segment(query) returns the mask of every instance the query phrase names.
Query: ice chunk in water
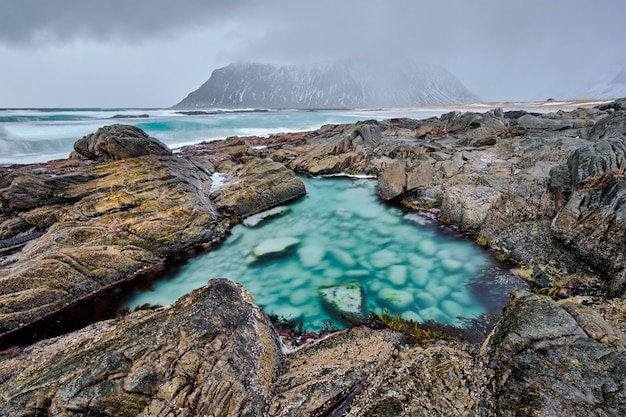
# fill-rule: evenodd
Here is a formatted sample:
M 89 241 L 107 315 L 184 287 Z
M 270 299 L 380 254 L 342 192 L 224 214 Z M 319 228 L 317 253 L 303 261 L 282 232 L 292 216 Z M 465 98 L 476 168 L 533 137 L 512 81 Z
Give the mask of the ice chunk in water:
M 277 238 L 273 238 L 265 240 L 255 247 L 251 254 L 257 258 L 261 258 L 285 253 L 290 249 L 297 245 L 301 240 L 291 237 L 281 237 Z

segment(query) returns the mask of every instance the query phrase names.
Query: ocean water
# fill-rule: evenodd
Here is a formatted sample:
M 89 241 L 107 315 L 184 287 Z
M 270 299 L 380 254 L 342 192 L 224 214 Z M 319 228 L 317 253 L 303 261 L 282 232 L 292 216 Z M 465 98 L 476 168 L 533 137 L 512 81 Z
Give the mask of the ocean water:
M 142 304 L 166 305 L 194 289 L 204 285 L 209 279 L 225 277 L 242 284 L 268 313 L 302 323 L 304 330 L 318 330 L 328 323 L 340 328 L 348 324 L 321 294 L 337 288 L 352 287 L 362 299 L 361 314 L 390 312 L 420 322 L 431 320 L 446 324 L 463 325 L 463 318 L 477 318 L 480 314 L 501 308 L 507 293 L 482 291 L 481 280 L 492 273 L 495 264 L 491 256 L 472 241 L 432 220 L 381 202 L 376 196 L 376 180 L 340 178 L 303 178 L 307 191 L 304 198 L 287 206 L 284 213 L 253 226 L 241 224 L 235 226 L 230 237 L 218 248 L 192 259 L 145 288 L 129 293 L 118 307 L 132 309 Z M 287 242 L 288 250 L 266 257 L 257 257 L 258 252 L 276 242 Z M 354 308 L 354 297 L 337 300 Z M 512 285 L 518 279 L 509 275 Z
M 261 110 L 229 111 L 212 109 L 216 114 L 186 115 L 172 109 L 0 109 L 0 164 L 27 163 L 43 162 L 54 159 L 66 158 L 73 149 L 74 142 L 104 126 L 116 123 L 131 124 L 139 127 L 152 136 L 160 140 L 173 149 L 189 144 L 235 136 L 266 135 L 274 133 L 313 130 L 325 124 L 351 123 L 366 119 L 382 119 L 394 116 L 386 110 Z M 424 109 L 398 110 L 398 114 L 405 115 L 409 112 L 416 117 L 429 117 L 441 114 L 444 110 L 425 108 Z M 144 119 L 130 116 L 149 115 Z M 127 118 L 112 118 L 115 116 L 124 116 Z

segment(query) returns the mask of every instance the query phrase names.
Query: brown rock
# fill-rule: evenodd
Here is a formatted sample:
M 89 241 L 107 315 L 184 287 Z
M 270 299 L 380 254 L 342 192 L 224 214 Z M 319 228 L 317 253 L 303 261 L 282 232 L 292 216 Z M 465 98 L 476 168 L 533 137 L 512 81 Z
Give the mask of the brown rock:
M 248 216 L 298 198 L 305 194 L 306 190 L 302 181 L 290 170 L 283 165 L 268 159 L 252 158 L 233 174 L 230 182 L 212 193 L 211 197 L 215 202 L 217 208 L 228 215 L 235 215 L 240 219 Z
M 35 227 L 46 227 L 41 236 L 27 244 L 21 251 L 17 261 L 0 269 L 0 334 L 39 318 L 96 291 L 119 282 L 145 268 L 156 265 L 165 258 L 217 238 L 223 234 L 226 224 L 219 216 L 207 196 L 211 181 L 209 173 L 187 159 L 170 156 L 146 156 L 121 161 L 84 167 L 80 174 L 65 175 L 63 190 L 57 193 L 66 204 L 47 204 L 33 195 L 31 201 L 38 201 L 36 210 L 20 215 Z M 37 184 L 44 184 L 46 189 L 54 189 L 59 177 L 40 175 L 35 179 Z M 72 184 L 70 178 L 80 178 Z M 28 174 L 20 178 L 30 178 Z
M 169 307 L 135 313 L 121 319 L 99 323 L 77 332 L 30 346 L 13 358 L 3 360 L 0 369 L 0 414 L 6 416 L 51 415 L 151 416 L 177 415 L 182 416 L 261 416 L 266 411 L 274 380 L 283 360 L 277 337 L 266 315 L 256 306 L 243 288 L 225 280 L 213 280 L 206 286 L 190 293 Z
M 397 160 L 387 165 L 379 176 L 378 179 L 378 193 L 381 198 L 385 200 L 390 200 L 400 195 L 405 191 L 407 182 L 406 165 L 406 161 L 402 160 Z

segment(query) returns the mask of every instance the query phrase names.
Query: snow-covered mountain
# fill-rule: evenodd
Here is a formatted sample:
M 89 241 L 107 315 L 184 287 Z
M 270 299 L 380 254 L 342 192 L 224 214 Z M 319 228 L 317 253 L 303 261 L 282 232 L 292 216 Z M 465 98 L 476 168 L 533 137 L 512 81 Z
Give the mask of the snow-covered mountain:
M 328 65 L 293 65 L 279 67 L 267 64 L 251 63 L 238 63 L 214 70 L 209 79 L 174 107 L 179 108 L 318 108 L 341 107 L 383 107 L 476 102 L 480 99 L 471 92 L 455 77 L 442 67 L 433 65 L 374 63 L 365 64 L 354 61 L 345 61 Z

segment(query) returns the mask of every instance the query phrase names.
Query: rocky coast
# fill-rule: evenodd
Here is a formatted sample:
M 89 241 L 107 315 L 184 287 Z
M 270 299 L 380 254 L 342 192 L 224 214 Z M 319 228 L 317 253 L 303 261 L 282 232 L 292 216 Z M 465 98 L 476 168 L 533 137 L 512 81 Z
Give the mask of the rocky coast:
M 5 349 L 0 356 L 0 415 L 117 416 L 377 416 L 400 415 L 459 416 L 609 416 L 626 414 L 626 330 L 624 294 L 626 290 L 626 100 L 600 106 L 545 114 L 522 111 L 454 112 L 426 120 L 394 119 L 325 126 L 315 131 L 276 135 L 269 138 L 231 138 L 184 147 L 174 153 L 139 129 L 124 125 L 110 125 L 77 141 L 73 157 L 41 164 L 0 168 L 0 339 Z M 232 225 L 252 215 L 304 196 L 306 189 L 297 175 L 365 174 L 377 177 L 380 198 L 430 215 L 467 232 L 530 283 L 537 293 L 518 291 L 511 293 L 499 320 L 481 346 L 460 340 L 416 344 L 400 332 L 363 325 L 334 334 L 285 354 L 277 331 L 244 288 L 227 280 L 215 280 L 168 306 L 129 314 L 25 346 L 16 345 L 20 333 L 108 289 L 160 267 L 187 252 L 223 240 Z

